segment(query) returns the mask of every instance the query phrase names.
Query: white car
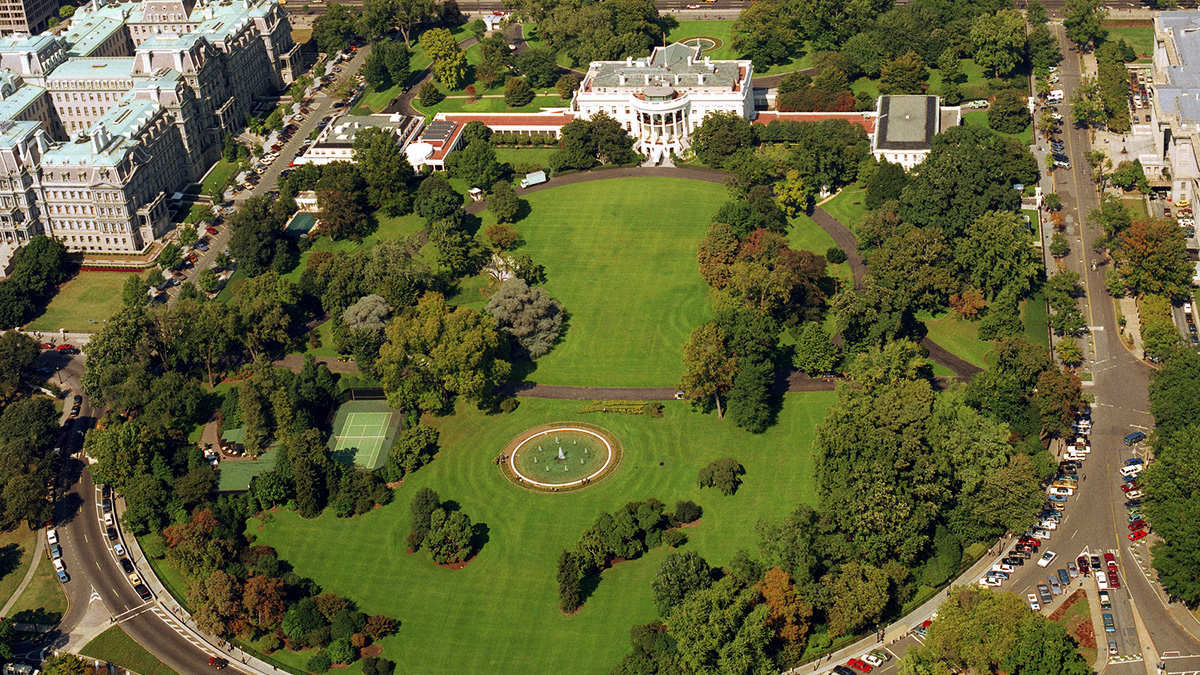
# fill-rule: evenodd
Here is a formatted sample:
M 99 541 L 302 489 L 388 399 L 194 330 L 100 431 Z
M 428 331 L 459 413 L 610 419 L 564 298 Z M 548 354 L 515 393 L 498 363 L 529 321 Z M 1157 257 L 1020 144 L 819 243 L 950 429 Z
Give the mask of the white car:
M 983 577 L 978 582 L 980 585 L 994 587 L 1000 587 L 1002 584 L 1002 580 L 998 578 L 992 577 Z
M 1107 575 L 1104 571 L 1097 571 L 1095 575 L 1098 587 L 1101 590 L 1109 590 L 1109 585 Z
M 1051 533 L 1045 529 L 1041 528 L 1035 528 L 1030 535 L 1036 538 L 1045 540 L 1049 540 L 1051 537 Z
M 1037 562 L 1037 565 L 1041 567 L 1047 567 L 1053 562 L 1057 555 L 1052 551 L 1046 551 Z
M 1057 522 L 1048 519 L 1040 522 L 1038 526 L 1046 530 L 1053 531 L 1057 529 Z
M 1074 490 L 1070 488 L 1058 487 L 1050 487 L 1048 490 L 1049 494 L 1055 495 L 1066 496 L 1073 496 Z
M 1034 611 L 1040 611 L 1040 605 L 1036 594 L 1031 593 L 1027 595 L 1027 601 L 1030 607 Z
M 867 654 L 860 657 L 860 660 L 864 661 L 873 667 L 878 667 L 884 664 L 886 662 L 883 659 L 873 654 Z
M 54 569 L 58 572 L 65 572 L 65 564 L 61 558 L 57 558 L 52 560 L 53 565 Z
M 114 526 L 114 519 L 112 513 L 105 513 L 103 519 L 104 525 L 110 527 Z
M 1128 500 L 1140 499 L 1145 495 L 1139 490 L 1133 490 L 1126 493 L 1124 497 Z
M 56 530 L 54 529 L 47 529 L 47 540 L 49 545 L 57 544 L 59 541 Z
M 992 566 L 992 572 L 1000 572 L 1010 574 L 1014 572 L 1014 569 L 1012 565 L 1001 563 L 997 563 Z

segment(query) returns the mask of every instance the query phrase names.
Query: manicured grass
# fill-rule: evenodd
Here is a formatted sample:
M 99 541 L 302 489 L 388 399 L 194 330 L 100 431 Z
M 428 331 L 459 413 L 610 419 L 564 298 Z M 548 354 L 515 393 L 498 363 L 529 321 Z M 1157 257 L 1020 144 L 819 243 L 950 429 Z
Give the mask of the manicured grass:
M 632 415 L 577 414 L 582 402 L 524 399 L 512 415 L 486 415 L 466 404 L 452 417 L 429 420 L 440 429 L 442 450 L 432 464 L 411 475 L 397 490 L 393 504 L 351 519 L 338 519 L 329 511 L 311 522 L 279 510 L 265 526 L 251 520 L 247 530 L 259 543 L 275 547 L 300 575 L 312 578 L 325 589 L 353 598 L 365 612 L 391 615 L 402 621 L 398 634 L 383 641 L 383 656 L 401 663 L 419 663 L 424 673 L 553 673 L 607 673 L 628 649 L 629 628 L 655 618 L 649 585 L 667 552 L 660 549 L 605 571 L 595 591 L 578 613 L 567 618 L 558 611 L 554 564 L 561 549 L 572 546 L 602 511 L 613 511 L 628 501 L 656 497 L 672 507 L 678 499 L 694 499 L 705 512 L 698 525 L 684 530 L 690 541 L 683 548 L 697 551 L 714 565 L 726 564 L 738 548 L 757 549 L 756 521 L 778 519 L 801 503 L 815 502 L 811 445 L 814 429 L 837 397 L 832 391 L 786 395 L 778 424 L 759 436 L 747 434 L 726 420 L 693 412 L 683 402 L 667 402 L 662 420 Z M 581 491 L 561 494 L 531 493 L 509 483 L 491 461 L 515 435 L 537 424 L 574 419 L 600 425 L 620 438 L 626 455 L 613 475 Z M 474 521 L 486 525 L 487 540 L 476 558 L 463 570 L 451 571 L 435 566 L 426 553 L 406 554 L 403 541 L 410 527 L 408 507 L 415 490 L 430 486 L 445 500 L 455 500 Z M 733 455 L 747 468 L 742 487 L 730 498 L 695 486 L 697 471 L 711 460 Z
M 537 96 L 529 105 L 517 108 L 509 108 L 505 103 L 503 97 L 494 96 L 485 98 L 471 99 L 464 97 L 448 97 L 434 106 L 426 107 L 421 106 L 418 98 L 412 101 L 413 107 L 426 115 L 428 120 L 440 112 L 468 112 L 489 113 L 512 112 L 536 112 L 548 108 L 564 108 L 570 103 L 563 100 L 556 95 L 551 96 Z
M 10 598 L 28 571 L 36 545 L 36 537 L 40 536 L 41 530 L 32 530 L 22 523 L 10 530 L 0 533 L 0 607 Z
M 1137 219 L 1144 218 L 1148 215 L 1146 203 L 1144 197 L 1123 197 L 1122 201 L 1126 208 L 1133 218 Z
M 855 184 L 843 188 L 835 197 L 819 206 L 851 230 L 866 211 L 865 200 L 865 188 Z
M 80 653 L 84 656 L 115 664 L 140 675 L 172 675 L 177 673 L 127 635 L 120 626 L 112 626 L 84 646 Z
M 25 329 L 49 332 L 62 328 L 70 332 L 98 332 L 104 321 L 119 311 L 122 306 L 122 291 L 125 281 L 132 272 L 106 271 L 83 271 L 59 288 L 58 293 L 52 298 L 42 314 L 27 325 Z
M 1026 299 L 1023 303 L 1022 310 L 1025 333 L 1030 342 L 1034 344 L 1039 344 L 1048 349 L 1050 345 L 1048 321 L 1048 311 L 1043 291 L 1039 290 L 1036 294 Z
M 732 34 L 733 20 L 686 20 L 678 22 L 678 26 L 667 34 L 667 43 L 681 42 L 692 37 L 707 37 L 716 39 L 720 42 L 719 46 L 702 54 L 716 60 L 735 60 L 743 58 L 732 46 Z M 812 67 L 812 51 L 806 47 L 797 57 L 784 64 L 773 65 L 761 71 L 756 69 L 755 76 L 785 73 Z
M 495 148 L 497 161 L 510 163 L 515 166 L 519 164 L 534 164 L 548 169 L 550 156 L 557 152 L 558 148 L 553 146 L 542 146 L 538 147 Z
M 1140 26 L 1116 26 L 1106 25 L 1105 27 L 1108 32 L 1108 41 L 1115 42 L 1124 39 L 1136 52 L 1140 60 L 1149 60 L 1153 52 L 1154 36 L 1154 30 L 1152 25 Z
M 548 384 L 621 387 L 674 386 L 682 373 L 682 347 L 691 331 L 709 317 L 708 288 L 698 270 L 695 251 L 717 209 L 728 197 L 722 184 L 674 178 L 622 178 L 569 185 L 526 195 L 531 213 L 514 227 L 527 243 L 521 250 L 547 269 L 546 291 L 561 302 L 569 316 L 569 330 L 552 352 L 538 360 L 530 380 Z M 491 213 L 483 212 L 482 229 L 495 222 Z
M 229 162 L 221 158 L 212 168 L 202 180 L 201 184 L 203 193 L 207 195 L 214 186 L 222 188 L 227 184 L 230 178 L 238 173 L 240 166 L 237 162 Z
M 824 256 L 828 249 L 836 245 L 833 239 L 818 225 L 806 215 L 801 213 L 791 220 L 791 226 L 789 230 L 789 243 L 792 248 L 798 250 L 806 250 Z M 847 283 L 853 283 L 852 274 L 848 263 L 844 262 L 836 265 L 828 264 L 829 274 Z
M 935 319 L 926 314 L 917 317 L 925 323 L 929 338 L 935 343 L 969 362 L 982 368 L 987 368 L 986 355 L 994 348 L 991 343 L 978 339 L 978 322 L 959 320 L 954 312 L 947 312 Z
M 42 557 L 39 561 L 33 578 L 11 609 L 8 618 L 18 622 L 50 624 L 56 623 L 68 607 L 68 601 L 48 557 Z M 67 570 L 68 574 L 73 573 L 69 564 Z M 84 583 L 81 581 L 73 581 L 73 583 Z
M 976 111 L 964 112 L 962 115 L 964 121 L 967 125 L 991 128 L 988 122 L 987 114 L 987 110 L 974 110 Z M 1017 138 L 1025 145 L 1032 145 L 1033 141 L 1032 123 L 1021 132 L 1017 134 L 1009 134 L 997 131 L 997 133 L 1003 136 L 1009 136 Z

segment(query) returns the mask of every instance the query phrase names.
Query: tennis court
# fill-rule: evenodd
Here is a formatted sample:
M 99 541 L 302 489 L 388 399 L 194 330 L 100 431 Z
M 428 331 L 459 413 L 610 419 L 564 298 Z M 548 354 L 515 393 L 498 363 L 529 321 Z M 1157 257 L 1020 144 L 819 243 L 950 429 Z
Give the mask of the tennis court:
M 400 418 L 384 401 L 362 400 L 350 400 L 340 406 L 333 424 L 334 433 L 330 440 L 331 455 L 337 460 L 345 464 L 355 464 L 368 470 L 380 469 L 386 462 L 388 451 L 399 427 Z

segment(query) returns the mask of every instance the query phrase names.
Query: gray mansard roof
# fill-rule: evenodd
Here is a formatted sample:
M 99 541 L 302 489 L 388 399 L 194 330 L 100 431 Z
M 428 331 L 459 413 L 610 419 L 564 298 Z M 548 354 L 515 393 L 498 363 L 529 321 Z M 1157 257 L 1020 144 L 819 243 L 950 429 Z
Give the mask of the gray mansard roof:
M 695 87 L 734 87 L 742 80 L 738 61 L 708 61 L 700 57 L 700 49 L 679 43 L 675 43 L 665 47 L 656 48 L 650 57 L 621 61 L 608 61 L 592 62 L 591 69 L 595 74 L 591 82 L 592 87 L 621 87 L 642 88 L 648 86 Z M 626 76 L 623 83 L 620 75 Z
M 934 96 L 904 95 L 902 96 L 881 96 L 875 148 L 882 150 L 924 150 L 929 148 L 931 140 L 938 131 L 939 113 L 938 97 Z

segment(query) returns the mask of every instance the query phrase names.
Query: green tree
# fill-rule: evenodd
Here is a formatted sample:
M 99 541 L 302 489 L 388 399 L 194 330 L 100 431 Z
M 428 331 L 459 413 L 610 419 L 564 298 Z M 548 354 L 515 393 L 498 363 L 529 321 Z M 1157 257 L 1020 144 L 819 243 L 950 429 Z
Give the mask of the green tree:
M 425 81 L 420 87 L 418 93 L 419 104 L 423 107 L 431 107 L 444 100 L 445 96 L 432 81 Z
M 771 394 L 774 373 L 772 365 L 768 362 L 744 361 L 739 364 L 739 368 L 728 395 L 730 415 L 736 425 L 752 433 L 763 433 L 773 422 L 774 413 L 771 403 Z
M 918 94 L 923 92 L 923 85 L 928 73 L 923 60 L 917 53 L 910 51 L 905 54 L 882 64 L 879 85 L 880 94 L 889 95 Z
M 488 200 L 488 210 L 492 212 L 498 223 L 514 223 L 520 213 L 523 200 L 520 199 L 507 181 L 498 181 L 492 187 L 492 193 Z
M 578 88 L 580 83 L 580 79 L 577 75 L 571 74 L 565 74 L 558 79 L 555 84 L 556 91 L 562 100 L 566 100 L 570 99 Z
M 451 90 L 457 90 L 462 88 L 466 80 L 468 66 L 466 57 L 451 32 L 444 28 L 433 28 L 422 34 L 419 41 L 426 53 L 433 61 L 432 70 L 435 77 L 442 85 Z
M 665 616 L 691 592 L 711 586 L 713 582 L 713 570 L 701 556 L 693 551 L 669 553 L 660 565 L 655 578 L 651 583 L 652 595 L 660 616 Z
M 763 70 L 773 65 L 788 63 L 803 46 L 803 39 L 793 7 L 781 0 L 767 0 L 745 7 L 734 22 L 732 30 L 733 37 L 732 46 L 742 57 L 751 59 L 756 69 Z
M 868 209 L 879 209 L 885 202 L 899 199 L 908 181 L 908 176 L 901 164 L 893 164 L 885 159 L 879 163 L 876 169 L 865 183 L 866 192 L 865 203 Z
M 826 578 L 824 582 L 833 601 L 827 611 L 830 637 L 854 634 L 863 629 L 877 624 L 890 599 L 889 579 L 884 571 L 871 565 L 857 561 L 851 561 L 844 565 L 840 573 Z
M 411 200 L 406 183 L 412 175 L 412 168 L 403 152 L 390 135 L 375 127 L 367 127 L 356 132 L 354 139 L 354 154 L 357 168 L 367 188 L 366 197 L 367 202 L 378 207 L 385 207 L 390 215 L 401 215 L 409 210 Z
M 533 90 L 525 79 L 518 77 L 509 77 L 506 83 L 504 93 L 504 100 L 507 107 L 514 108 L 523 107 L 530 104 L 533 100 L 535 95 Z
M 776 199 L 789 218 L 806 211 L 812 196 L 812 191 L 805 183 L 798 170 L 789 168 L 785 180 L 775 186 Z
M 726 161 L 739 150 L 752 147 L 754 143 L 754 133 L 748 120 L 736 113 L 711 113 L 703 119 L 701 125 L 692 133 L 692 148 L 698 158 L 706 164 L 716 169 L 724 168 Z
M 1065 17 L 1064 24 L 1067 38 L 1076 44 L 1077 49 L 1083 51 L 1098 46 L 1107 36 L 1107 31 L 1102 25 L 1107 16 L 1107 12 L 1100 0 L 1067 0 L 1063 8 Z
M 32 370 L 40 354 L 38 342 L 23 333 L 12 331 L 0 334 L 0 403 L 8 403 L 15 399 L 22 388 L 22 381 Z
M 684 373 L 678 387 L 692 404 L 706 408 L 710 399 L 717 410 L 718 418 L 722 418 L 721 397 L 732 388 L 738 365 L 738 358 L 730 347 L 726 332 L 714 322 L 709 322 L 693 330 L 684 348 Z
M 744 467 L 733 458 L 724 458 L 712 462 L 702 468 L 698 474 L 697 483 L 700 488 L 714 487 L 720 490 L 724 495 L 729 496 L 735 494 L 741 482 L 740 476 L 744 474 Z
M 994 76 L 998 78 L 1009 74 L 1024 60 L 1026 43 L 1026 27 L 1024 18 L 1017 9 L 1003 9 L 993 14 L 983 13 L 974 20 L 970 34 L 974 50 L 974 59 L 980 66 L 993 72 Z
M 796 368 L 810 375 L 832 372 L 839 359 L 838 349 L 832 342 L 830 337 L 819 322 L 810 321 L 804 323 L 797 340 L 795 363 Z
M 448 564 L 466 561 L 473 553 L 471 543 L 473 532 L 473 526 L 469 517 L 461 511 L 449 512 L 440 507 L 432 513 L 430 519 L 430 528 L 425 540 L 425 545 L 429 550 L 434 561 L 440 564 Z
M 518 68 L 527 80 L 527 84 L 533 88 L 542 89 L 552 86 L 558 77 L 558 67 L 556 61 L 556 55 L 552 49 L 536 47 L 528 49 L 521 54 L 518 63 Z M 513 105 L 512 107 L 518 107 L 527 103 Z
M 742 587 L 733 577 L 726 577 L 708 587 L 691 592 L 671 612 L 667 620 L 668 632 L 675 640 L 680 658 L 690 670 L 698 675 L 758 675 L 777 671 L 767 652 L 771 636 L 766 626 L 771 609 L 761 603 L 761 596 L 755 589 Z
M 428 411 L 444 411 L 455 394 L 475 403 L 488 394 L 495 382 L 508 375 L 511 365 L 504 359 L 506 346 L 492 318 L 468 307 L 450 308 L 439 293 L 427 293 L 416 306 L 393 320 L 386 331 L 387 339 L 381 349 L 377 368 L 390 404 L 396 407 L 414 407 Z
M 349 38 L 355 34 L 356 26 L 356 14 L 346 6 L 333 3 L 313 23 L 312 36 L 319 51 L 331 54 L 344 50 L 347 46 Z
M 465 148 L 450 155 L 447 159 L 447 170 L 452 177 L 467 181 L 469 185 L 485 190 L 490 189 L 503 175 L 504 169 L 499 163 L 496 158 L 495 150 L 491 144 L 484 140 L 476 139 Z
M 994 297 L 1004 288 L 1011 288 L 1022 294 L 1030 290 L 1041 271 L 1040 257 L 1029 240 L 1025 223 L 1019 215 L 1009 212 L 987 212 L 978 218 L 968 230 L 966 237 L 958 243 L 954 259 L 971 285 L 986 292 L 989 297 Z
M 266 349 L 286 343 L 296 305 L 300 298 L 298 290 L 290 280 L 270 271 L 259 276 L 245 280 L 235 291 L 231 306 L 234 312 L 238 336 L 256 361 Z
M 1012 90 L 1007 90 L 999 93 L 989 107 L 987 115 L 988 125 L 993 129 L 1002 133 L 1015 134 L 1023 132 L 1033 121 L 1026 102 L 1026 98 L 1023 93 Z

